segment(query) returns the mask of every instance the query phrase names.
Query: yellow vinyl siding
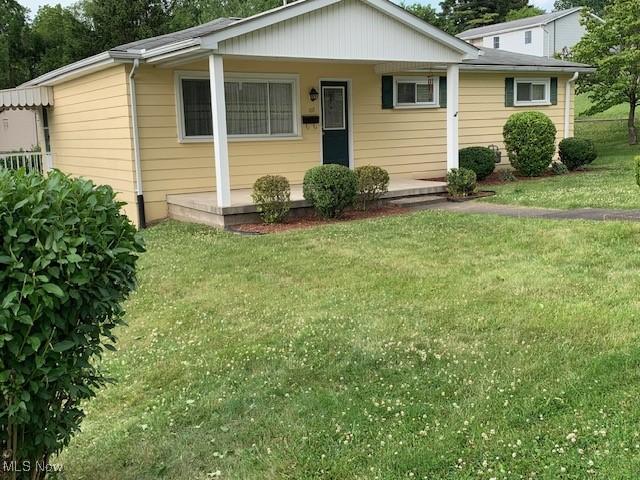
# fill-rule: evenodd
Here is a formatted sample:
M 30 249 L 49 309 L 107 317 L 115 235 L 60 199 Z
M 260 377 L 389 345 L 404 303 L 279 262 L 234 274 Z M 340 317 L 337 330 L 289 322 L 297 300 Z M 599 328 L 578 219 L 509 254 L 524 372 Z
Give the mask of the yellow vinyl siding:
M 319 89 L 321 79 L 347 79 L 351 81 L 354 161 L 355 166 L 373 164 L 386 168 L 393 175 L 416 178 L 441 176 L 445 173 L 446 139 L 445 109 L 397 110 L 381 110 L 380 76 L 375 74 L 373 65 L 354 65 L 335 63 L 256 61 L 225 59 L 225 73 L 253 73 L 294 74 L 299 76 L 300 115 L 320 115 L 320 99 L 312 103 L 308 93 L 312 87 Z M 177 193 L 215 191 L 213 142 L 179 143 L 176 110 L 175 87 L 174 83 L 176 71 L 208 71 L 207 62 L 198 62 L 171 70 L 143 66 L 137 76 L 138 108 L 144 192 L 148 219 L 155 220 L 166 216 L 166 194 Z M 231 183 L 232 188 L 250 188 L 259 176 L 270 174 L 284 175 L 294 184 L 300 184 L 307 170 L 321 163 L 321 126 L 301 126 L 300 136 L 295 138 L 255 140 L 229 139 L 229 156 Z
M 371 64 L 263 61 L 224 59 L 226 73 L 249 73 L 296 74 L 298 78 L 300 115 L 320 115 L 320 99 L 314 102 L 309 99 L 310 88 L 319 89 L 321 79 L 351 80 L 351 95 L 354 165 L 378 165 L 388 170 L 391 175 L 410 178 L 441 178 L 446 172 L 446 108 L 395 109 L 383 110 L 381 106 L 381 80 Z M 99 183 L 110 183 L 129 204 L 126 211 L 135 220 L 134 171 L 127 80 L 129 67 L 116 66 L 54 87 L 56 106 L 52 112 L 52 140 L 56 166 L 67 172 L 88 177 Z M 143 183 L 147 218 L 150 222 L 167 216 L 166 194 L 215 191 L 215 169 L 212 141 L 180 143 L 178 135 L 175 79 L 176 71 L 208 71 L 206 60 L 172 69 L 143 65 L 136 76 L 138 113 Z M 516 111 L 540 110 L 550 116 L 558 128 L 558 140 L 563 137 L 565 83 L 569 75 L 491 73 L 462 71 L 460 78 L 460 147 L 497 144 L 503 150 L 502 129 L 508 117 Z M 283 174 L 294 184 L 300 184 L 307 169 L 321 164 L 321 127 L 300 125 L 300 137 L 285 139 L 229 139 L 229 162 L 232 188 L 250 188 L 259 175 Z M 558 76 L 558 104 L 550 106 L 504 107 L 504 78 Z M 444 76 L 442 71 L 433 75 Z
M 49 117 L 50 121 L 51 139 L 55 167 L 67 173 L 88 178 L 99 184 L 108 184 L 119 193 L 119 198 L 127 203 L 125 212 L 133 222 L 137 223 L 133 157 L 130 120 L 127 69 L 122 64 L 108 69 L 65 82 L 54 87 L 55 107 L 51 109 Z
M 565 85 L 570 76 L 552 73 L 542 74 L 534 74 L 525 72 L 505 73 L 464 72 L 460 73 L 460 89 L 459 140 L 460 148 L 479 145 L 484 146 L 495 144 L 504 152 L 503 127 L 509 116 L 516 112 L 527 111 L 541 111 L 551 118 L 557 129 L 556 142 L 560 141 L 564 134 L 564 113 Z M 505 77 L 547 78 L 552 76 L 558 76 L 557 104 L 547 106 L 505 107 Z M 571 107 L 569 134 L 573 132 L 573 101 Z M 502 163 L 509 164 L 505 153 Z

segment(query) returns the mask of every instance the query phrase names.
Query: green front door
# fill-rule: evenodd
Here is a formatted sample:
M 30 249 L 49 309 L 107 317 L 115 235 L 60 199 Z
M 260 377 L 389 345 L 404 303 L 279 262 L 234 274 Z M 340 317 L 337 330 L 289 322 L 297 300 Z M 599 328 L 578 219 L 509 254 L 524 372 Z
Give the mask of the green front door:
M 350 163 L 349 154 L 348 106 L 348 86 L 347 82 L 341 81 L 321 81 L 322 132 L 323 164 L 339 164 L 348 167 Z

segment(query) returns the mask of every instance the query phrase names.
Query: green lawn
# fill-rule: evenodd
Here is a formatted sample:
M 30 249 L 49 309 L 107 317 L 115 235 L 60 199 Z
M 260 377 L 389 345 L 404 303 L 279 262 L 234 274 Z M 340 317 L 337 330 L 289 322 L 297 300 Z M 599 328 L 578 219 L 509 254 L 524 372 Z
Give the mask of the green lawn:
M 416 214 L 329 226 L 262 237 L 240 237 L 206 228 L 168 222 L 146 231 L 149 251 L 141 258 L 141 287 L 128 304 L 128 328 L 120 330 L 120 351 L 106 356 L 104 366 L 117 381 L 89 403 L 83 429 L 62 457 L 68 479 L 394 479 L 632 479 L 640 472 L 640 300 L 639 224 L 552 221 L 422 212 Z
M 603 112 L 598 113 L 588 117 L 583 116 L 583 114 L 592 104 L 586 93 L 575 96 L 575 114 L 577 118 L 602 119 L 626 119 L 629 112 L 629 104 L 621 104 L 613 107 Z
M 532 181 L 522 181 L 489 187 L 498 194 L 485 200 L 492 203 L 513 204 L 537 207 L 560 208 L 581 208 L 585 207 L 606 208 L 640 209 L 640 188 L 635 184 L 634 155 L 640 155 L 640 146 L 630 146 L 626 144 L 626 126 L 624 122 L 587 122 L 576 124 L 576 136 L 594 139 L 600 157 L 588 168 L 588 172 L 540 179 Z

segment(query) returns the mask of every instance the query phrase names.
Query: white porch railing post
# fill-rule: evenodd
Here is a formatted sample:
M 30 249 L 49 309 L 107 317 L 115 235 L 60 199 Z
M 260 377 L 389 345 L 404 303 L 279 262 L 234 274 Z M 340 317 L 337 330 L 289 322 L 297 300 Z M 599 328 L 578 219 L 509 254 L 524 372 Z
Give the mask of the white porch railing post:
M 213 54 L 209 56 L 209 67 L 210 79 L 214 145 L 216 183 L 217 203 L 219 207 L 227 207 L 231 205 L 231 198 L 228 151 L 226 109 L 224 86 L 224 75 L 223 58 L 219 55 Z
M 458 167 L 459 163 L 458 153 L 459 147 L 458 116 L 459 112 L 459 65 L 449 65 L 447 68 L 447 109 L 446 113 L 447 123 L 447 171 Z

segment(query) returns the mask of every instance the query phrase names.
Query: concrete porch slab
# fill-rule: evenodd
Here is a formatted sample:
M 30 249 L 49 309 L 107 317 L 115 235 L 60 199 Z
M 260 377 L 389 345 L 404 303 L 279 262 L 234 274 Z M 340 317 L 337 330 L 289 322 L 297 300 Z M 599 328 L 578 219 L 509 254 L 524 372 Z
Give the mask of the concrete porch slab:
M 239 189 L 231 191 L 231 207 L 218 207 L 215 192 L 176 194 L 167 195 L 169 217 L 177 220 L 216 226 L 226 226 L 258 222 L 259 218 L 256 207 L 253 203 L 251 197 L 252 189 Z M 409 179 L 391 179 L 388 191 L 382 198 L 386 200 L 446 192 L 447 187 L 445 182 Z M 311 209 L 311 205 L 303 198 L 302 185 L 291 185 L 291 215 L 296 216 L 304 215 Z

